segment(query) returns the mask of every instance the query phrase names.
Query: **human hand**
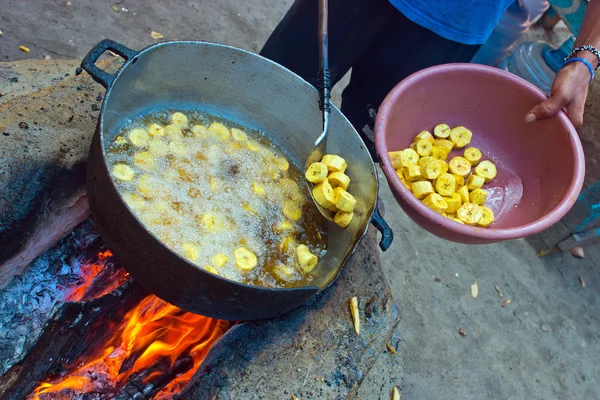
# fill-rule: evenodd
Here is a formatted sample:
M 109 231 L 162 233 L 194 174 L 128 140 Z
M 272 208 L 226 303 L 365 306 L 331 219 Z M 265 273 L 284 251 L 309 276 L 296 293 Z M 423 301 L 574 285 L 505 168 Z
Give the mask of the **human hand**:
M 550 97 L 529 111 L 525 118 L 526 122 L 530 123 L 539 120 L 551 118 L 561 110 L 565 111 L 572 124 L 577 128 L 583 123 L 583 118 L 585 103 L 587 96 L 590 77 L 590 73 L 587 67 L 581 62 L 572 62 L 563 67 L 557 74 L 553 83 Z

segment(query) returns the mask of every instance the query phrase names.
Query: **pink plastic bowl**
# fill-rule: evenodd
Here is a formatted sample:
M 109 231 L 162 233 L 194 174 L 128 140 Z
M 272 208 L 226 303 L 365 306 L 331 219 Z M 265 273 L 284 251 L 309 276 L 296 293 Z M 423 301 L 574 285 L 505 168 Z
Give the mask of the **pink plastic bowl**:
M 573 205 L 582 187 L 585 169 L 583 150 L 576 131 L 563 112 L 551 119 L 527 124 L 523 118 L 531 108 L 546 98 L 541 91 L 521 78 L 499 69 L 473 64 L 447 64 L 426 69 L 412 75 L 401 82 L 387 95 L 378 113 L 376 123 L 376 146 L 386 178 L 399 204 L 410 217 L 423 228 L 447 240 L 464 243 L 488 243 L 524 237 L 540 232 L 559 221 Z M 459 224 L 436 213 L 419 201 L 401 182 L 391 164 L 388 152 L 407 148 L 421 130 L 433 131 L 434 125 L 445 123 L 451 126 L 464 125 L 474 133 L 471 145 L 478 148 L 498 167 L 498 175 L 492 182 L 484 186 L 489 192 L 486 205 L 494 211 L 496 220 L 488 229 Z M 461 154 L 463 150 L 453 150 L 449 158 Z

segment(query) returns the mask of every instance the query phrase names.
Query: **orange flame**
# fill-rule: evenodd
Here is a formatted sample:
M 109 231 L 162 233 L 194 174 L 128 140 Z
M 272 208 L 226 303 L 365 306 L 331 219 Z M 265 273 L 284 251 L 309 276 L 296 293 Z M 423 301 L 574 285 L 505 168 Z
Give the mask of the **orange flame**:
M 179 375 L 163 387 L 155 397 L 157 399 L 170 399 L 174 393 L 181 391 L 195 372 L 214 343 L 231 327 L 233 323 L 209 318 L 184 311 L 150 294 L 137 306 L 126 314 L 122 323 L 118 325 L 114 334 L 109 337 L 103 349 L 66 376 L 53 382 L 42 382 L 34 391 L 30 397 L 36 400 L 53 399 L 70 399 L 76 394 L 95 392 L 109 393 L 117 391 L 125 385 L 131 377 L 153 367 L 159 362 L 169 365 L 151 372 L 141 381 L 145 383 L 155 382 L 162 377 L 172 375 L 177 360 L 187 357 L 191 358 L 193 366 Z M 124 363 L 132 366 L 121 372 Z
M 94 279 L 100 272 L 104 268 L 106 264 L 113 256 L 111 250 L 106 250 L 106 251 L 98 253 L 98 260 L 95 262 L 82 265 L 80 269 L 80 277 L 82 278 L 82 282 L 78 285 L 72 288 L 65 301 L 76 302 L 83 300 Z M 121 280 L 115 280 L 111 282 L 107 282 L 102 292 L 96 297 L 100 297 L 114 290 L 124 282 Z

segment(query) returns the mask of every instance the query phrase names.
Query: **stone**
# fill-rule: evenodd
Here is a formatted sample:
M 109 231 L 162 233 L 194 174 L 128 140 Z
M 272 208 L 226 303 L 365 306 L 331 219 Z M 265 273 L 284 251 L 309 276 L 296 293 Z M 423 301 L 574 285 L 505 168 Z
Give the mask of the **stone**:
M 104 88 L 96 83 L 86 73 L 75 76 L 74 67 L 80 61 L 50 60 L 31 60 L 12 63 L 0 63 L 0 71 L 7 76 L 0 87 L 0 92 L 7 93 L 0 98 L 0 197 L 0 288 L 4 287 L 13 275 L 19 275 L 28 264 L 69 233 L 78 224 L 85 220 L 90 213 L 85 194 L 85 163 L 99 112 L 91 110 L 90 103 L 95 104 L 99 95 L 103 96 Z M 100 67 L 114 70 L 117 64 L 114 60 L 105 60 Z
M 362 381 L 380 356 L 384 350 L 399 320 L 397 307 L 393 301 L 390 290 L 379 260 L 375 233 L 372 227 L 335 282 L 307 305 L 284 316 L 273 320 L 249 322 L 233 327 L 211 350 L 188 386 L 177 398 L 186 399 L 231 399 L 290 398 L 291 393 L 301 399 L 315 398 L 342 399 L 355 397 Z M 349 299 L 354 296 L 358 296 L 361 321 L 361 334 L 356 336 L 348 305 Z M 365 306 L 372 298 L 370 309 L 370 318 L 365 317 Z M 386 390 L 393 384 L 386 379 Z M 378 365 L 385 365 L 384 359 Z

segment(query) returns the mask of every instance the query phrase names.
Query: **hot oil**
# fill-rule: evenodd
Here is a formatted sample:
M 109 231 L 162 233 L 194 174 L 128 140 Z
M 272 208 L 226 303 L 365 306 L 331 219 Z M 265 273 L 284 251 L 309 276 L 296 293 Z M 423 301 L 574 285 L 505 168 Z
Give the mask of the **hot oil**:
M 322 258 L 326 249 L 327 237 L 324 220 L 310 199 L 301 170 L 289 162 L 284 152 L 267 139 L 267 135 L 202 112 L 186 112 L 190 124 L 178 134 L 151 137 L 146 145 L 138 146 L 132 144 L 128 136 L 134 128 L 146 128 L 154 123 L 165 127 L 171 123 L 172 109 L 144 116 L 125 125 L 107 149 L 107 160 L 110 168 L 119 163 L 133 167 L 134 177 L 131 181 L 115 180 L 130 208 L 149 230 L 174 251 L 200 267 L 235 281 L 266 287 L 289 287 L 309 284 L 313 277 L 300 268 L 296 254 L 296 246 L 306 244 L 317 257 Z M 256 267 L 247 273 L 236 265 L 234 253 L 238 247 L 244 247 L 256 255 L 258 262 Z M 205 128 L 214 122 L 244 131 L 248 139 L 229 137 L 224 139 Z M 226 264 L 219 268 L 213 256 L 222 254 L 228 258 Z M 152 163 L 139 163 L 141 153 L 151 154 Z M 196 125 L 204 126 L 204 129 L 191 129 Z M 319 264 L 312 273 L 318 273 Z

